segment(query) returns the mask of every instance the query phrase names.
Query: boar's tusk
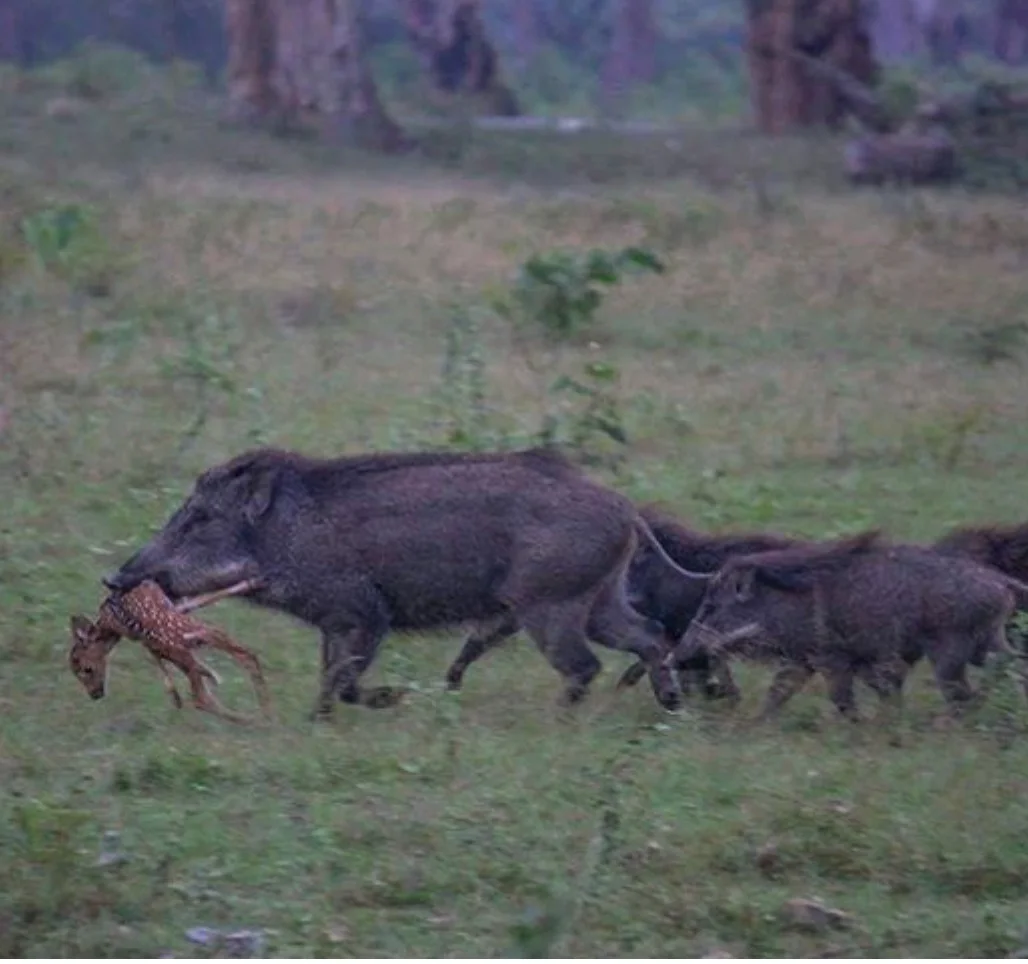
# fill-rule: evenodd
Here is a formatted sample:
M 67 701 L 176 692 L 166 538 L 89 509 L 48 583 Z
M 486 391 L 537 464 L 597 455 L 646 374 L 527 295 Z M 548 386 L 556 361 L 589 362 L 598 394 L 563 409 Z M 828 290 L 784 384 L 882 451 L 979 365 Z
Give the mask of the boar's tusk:
M 720 640 L 720 645 L 725 646 L 756 635 L 760 632 L 760 624 L 756 622 L 752 622 L 729 632 L 719 634 Z

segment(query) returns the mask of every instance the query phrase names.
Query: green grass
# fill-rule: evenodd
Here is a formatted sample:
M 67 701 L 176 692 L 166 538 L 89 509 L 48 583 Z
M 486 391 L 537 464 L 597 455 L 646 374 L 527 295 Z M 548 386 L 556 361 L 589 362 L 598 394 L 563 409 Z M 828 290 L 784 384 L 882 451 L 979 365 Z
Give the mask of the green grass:
M 556 711 L 560 680 L 521 638 L 474 666 L 459 696 L 439 691 L 462 631 L 388 640 L 368 679 L 416 687 L 395 710 L 340 709 L 332 725 L 307 724 L 318 672 L 316 634 L 282 617 L 228 603 L 206 614 L 262 655 L 276 702 L 277 722 L 251 731 L 170 706 L 152 665 L 132 642 L 115 651 L 107 699 L 91 703 L 67 669 L 68 617 L 99 605 L 99 578 L 159 526 L 202 468 L 261 441 L 327 454 L 440 443 L 464 412 L 439 388 L 445 346 L 456 312 L 471 312 L 478 329 L 459 351 L 482 359 L 485 398 L 472 421 L 484 440 L 526 440 L 558 402 L 546 389 L 553 376 L 599 359 L 618 370 L 611 390 L 628 432 L 626 467 L 612 481 L 638 500 L 659 500 L 696 524 L 828 535 L 880 524 L 899 537 L 928 539 L 955 522 L 1021 520 L 1028 459 L 1023 331 L 1028 303 L 1024 214 L 1008 199 L 954 192 L 913 196 L 842 191 L 831 142 L 759 144 L 733 131 L 684 131 L 679 145 L 475 136 L 469 148 L 382 163 L 321 145 L 222 130 L 194 93 L 153 107 L 125 93 L 88 104 L 75 118 L 47 117 L 48 86 L 19 79 L 0 90 L 0 333 L 0 952 L 23 956 L 186 954 L 188 927 L 264 928 L 272 955 L 495 955 L 540 946 L 558 955 L 1005 956 L 1023 946 L 1028 916 L 1028 757 L 1021 710 L 1003 679 L 984 708 L 952 729 L 934 726 L 943 704 L 925 671 L 912 679 L 904 745 L 892 748 L 872 720 L 855 731 L 836 720 L 819 683 L 795 699 L 776 726 L 745 728 L 768 680 L 763 669 L 742 668 L 745 702 L 738 714 L 696 704 L 679 717 L 663 715 L 644 686 L 620 695 L 612 687 L 628 658 L 610 652 L 589 702 L 569 716 Z M 666 275 L 627 281 L 607 297 L 593 325 L 556 353 L 537 335 L 520 342 L 487 307 L 534 251 L 649 245 L 669 265 Z M 817 896 L 855 916 L 853 928 L 819 935 L 794 930 L 778 916 L 786 899 Z M 30 251 L 16 225 L 76 205 L 90 229 Z M 102 835 L 116 830 L 126 863 L 96 867 Z M 230 706 L 252 699 L 240 674 L 219 661 Z M 756 854 L 773 842 L 778 860 L 762 869 Z

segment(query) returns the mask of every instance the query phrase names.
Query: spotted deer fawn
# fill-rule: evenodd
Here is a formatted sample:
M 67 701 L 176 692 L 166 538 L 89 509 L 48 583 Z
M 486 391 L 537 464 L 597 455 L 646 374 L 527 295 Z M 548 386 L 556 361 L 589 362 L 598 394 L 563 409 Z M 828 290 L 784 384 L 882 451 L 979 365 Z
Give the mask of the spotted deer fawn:
M 232 640 L 227 634 L 188 615 L 190 611 L 254 588 L 253 581 L 242 582 L 224 590 L 173 603 L 155 582 L 145 581 L 128 593 L 111 593 L 103 603 L 95 623 L 80 615 L 72 616 L 70 622 L 73 640 L 70 656 L 71 669 L 93 700 L 105 696 L 108 655 L 123 636 L 140 641 L 158 665 L 166 689 L 178 709 L 184 705 L 166 664 L 177 666 L 189 680 L 194 707 L 234 722 L 249 722 L 246 718 L 226 710 L 207 687 L 207 680 L 217 686 L 220 681 L 215 673 L 193 654 L 197 648 L 207 647 L 225 652 L 245 669 L 254 684 L 259 704 L 265 716 L 270 715 L 270 698 L 258 656 Z

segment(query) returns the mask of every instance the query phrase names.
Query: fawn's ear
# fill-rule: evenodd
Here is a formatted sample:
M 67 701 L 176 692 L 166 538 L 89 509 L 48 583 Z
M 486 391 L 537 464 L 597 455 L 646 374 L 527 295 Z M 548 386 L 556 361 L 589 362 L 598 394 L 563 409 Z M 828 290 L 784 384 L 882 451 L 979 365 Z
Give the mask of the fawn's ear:
M 73 615 L 70 620 L 70 628 L 74 638 L 83 642 L 88 640 L 94 624 L 82 615 Z

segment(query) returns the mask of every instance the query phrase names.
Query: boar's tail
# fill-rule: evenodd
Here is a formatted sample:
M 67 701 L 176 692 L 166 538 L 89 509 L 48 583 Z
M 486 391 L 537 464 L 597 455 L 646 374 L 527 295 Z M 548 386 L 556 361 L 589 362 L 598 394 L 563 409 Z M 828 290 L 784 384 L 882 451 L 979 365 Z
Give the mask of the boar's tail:
M 696 580 L 709 580 L 715 572 L 700 573 L 687 570 L 680 566 L 673 560 L 659 541 L 648 524 L 642 517 L 637 515 L 635 521 L 637 530 L 640 535 L 654 550 L 663 561 L 685 578 Z M 1028 592 L 1028 586 L 1024 587 Z

